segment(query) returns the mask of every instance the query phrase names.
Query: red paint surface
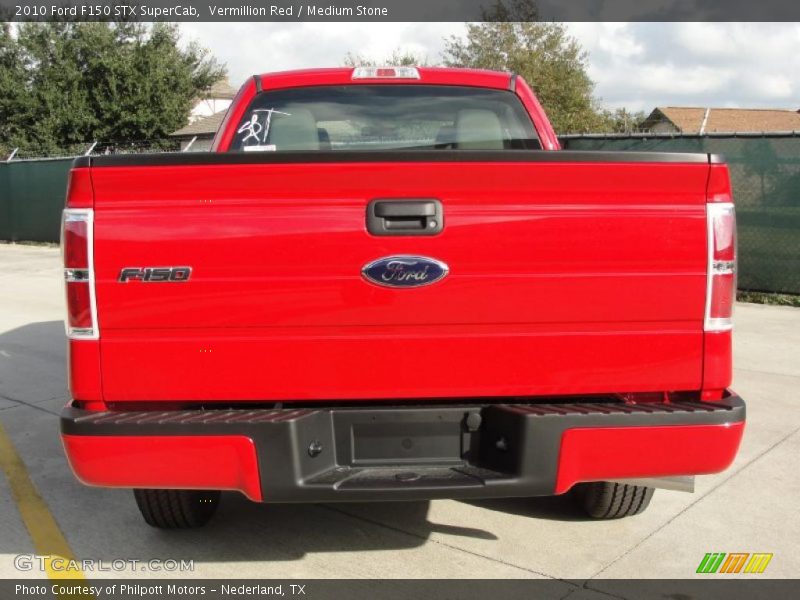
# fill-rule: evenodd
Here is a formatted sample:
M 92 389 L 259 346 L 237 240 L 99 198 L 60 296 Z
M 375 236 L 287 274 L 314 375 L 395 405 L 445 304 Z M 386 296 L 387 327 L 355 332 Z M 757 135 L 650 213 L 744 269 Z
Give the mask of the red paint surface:
M 83 402 L 102 402 L 102 395 L 100 353 L 100 342 L 96 340 L 79 340 L 73 339 L 68 341 L 68 377 L 69 389 L 71 398 L 79 399 Z M 97 410 L 102 410 L 104 406 L 97 406 Z
M 207 167 L 106 167 L 95 170 L 95 272 L 106 400 L 269 400 L 562 393 L 700 389 L 702 373 L 702 325 L 706 279 L 705 188 L 708 166 L 700 164 L 477 163 L 466 166 L 451 163 L 361 164 L 222 165 Z M 438 197 L 444 205 L 445 232 L 431 237 L 372 237 L 364 231 L 367 202 L 380 197 Z M 415 289 L 380 288 L 364 281 L 359 271 L 369 261 L 395 254 L 420 254 L 447 262 L 451 274 L 438 284 Z M 191 281 L 168 284 L 118 283 L 119 270 L 126 266 L 189 265 L 193 269 Z
M 71 208 L 93 208 L 93 192 L 91 178 L 91 170 L 88 168 L 79 168 L 70 170 L 66 202 L 66 207 Z
M 253 441 L 246 436 L 84 436 L 62 435 L 66 455 L 76 476 L 85 484 L 110 487 L 170 489 L 189 489 L 232 490 L 240 491 L 253 501 L 260 501 L 262 497 L 257 458 Z
M 527 83 L 522 77 L 518 76 L 515 82 L 515 92 L 522 102 L 532 119 L 542 144 L 542 148 L 546 150 L 560 150 L 561 146 L 556 134 L 550 123 L 544 110 L 532 90 Z
M 566 430 L 562 437 L 555 493 L 560 494 L 566 492 L 576 483 L 614 479 L 710 474 L 724 470 L 732 463 L 738 450 L 744 428 L 744 422 L 719 425 L 593 428 L 579 428 Z
M 723 391 L 731 385 L 732 379 L 732 331 L 706 333 L 704 337 L 704 363 L 703 390 L 716 390 L 715 399 L 721 398 Z
M 710 166 L 709 172 L 708 193 L 708 202 L 718 203 L 733 202 L 730 183 L 729 170 L 727 164 L 715 164 Z
M 104 398 L 108 402 L 344 399 L 562 394 L 696 390 L 723 381 L 730 366 L 724 344 L 705 343 L 702 328 L 706 276 L 705 205 L 707 194 L 720 202 L 730 197 L 726 166 L 698 164 L 506 163 L 386 163 L 360 164 L 279 164 L 110 167 L 74 170 L 70 198 L 93 190 L 95 211 L 95 266 Z M 379 198 L 434 197 L 443 202 L 446 222 L 443 234 L 429 237 L 372 237 L 364 229 L 366 203 Z M 359 272 L 365 263 L 391 254 L 421 254 L 447 262 L 451 275 L 434 285 L 415 289 L 380 288 L 364 281 Z M 510 90 L 509 74 L 465 70 L 421 69 L 421 80 L 379 80 L 385 84 L 472 85 Z M 350 68 L 288 72 L 261 76 L 262 88 L 353 84 Z M 188 264 L 193 270 L 191 281 L 171 284 L 117 283 L 120 268 Z M 552 129 L 530 88 L 518 77 L 513 87 L 533 119 L 546 148 L 558 148 Z M 222 151 L 257 87 L 252 79 L 241 88 L 215 145 Z M 100 371 L 84 359 L 71 368 L 71 379 L 98 381 L 98 376 L 83 377 L 76 368 Z M 79 393 L 97 386 L 71 383 Z

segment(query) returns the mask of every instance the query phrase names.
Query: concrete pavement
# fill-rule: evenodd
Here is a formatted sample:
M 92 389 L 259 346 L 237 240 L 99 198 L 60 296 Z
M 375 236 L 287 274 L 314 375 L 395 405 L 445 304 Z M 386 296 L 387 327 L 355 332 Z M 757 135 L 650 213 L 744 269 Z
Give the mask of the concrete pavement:
M 735 388 L 748 403 L 748 423 L 741 451 L 733 467 L 722 474 L 698 478 L 695 494 L 657 490 L 649 510 L 637 517 L 609 522 L 587 521 L 564 498 L 325 505 L 256 505 L 235 494 L 225 494 L 220 512 L 208 527 L 195 531 L 160 532 L 144 525 L 129 491 L 86 488 L 76 481 L 66 464 L 57 434 L 57 413 L 66 400 L 62 285 L 58 249 L 0 244 L 0 421 L 76 557 L 110 560 L 117 558 L 194 560 L 194 573 L 150 573 L 155 576 L 322 578 L 335 577 L 551 578 L 570 579 L 650 577 L 691 578 L 705 552 L 774 552 L 767 574 L 771 577 L 796 577 L 800 566 L 800 519 L 797 515 L 800 480 L 794 461 L 800 451 L 800 405 L 793 386 L 800 384 L 800 309 L 742 304 L 736 306 Z M 6 479 L 0 474 L 0 577 L 26 576 L 14 569 L 13 556 L 35 551 Z M 85 573 L 89 577 L 111 577 L 121 573 Z

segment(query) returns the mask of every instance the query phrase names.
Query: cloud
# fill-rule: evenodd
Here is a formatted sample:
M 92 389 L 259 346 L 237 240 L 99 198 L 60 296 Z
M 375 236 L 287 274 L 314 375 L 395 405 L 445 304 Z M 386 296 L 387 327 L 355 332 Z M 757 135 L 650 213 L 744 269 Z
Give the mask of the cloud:
M 596 84 L 596 92 L 606 106 L 648 111 L 658 105 L 772 107 L 800 109 L 800 23 L 570 23 L 567 27 L 589 53 L 589 72 Z M 446 37 L 463 34 L 465 30 L 462 23 L 181 23 L 184 38 L 197 40 L 228 66 L 232 83 L 236 86 L 253 73 L 312 67 L 340 66 L 348 52 L 381 59 L 397 49 L 423 55 L 435 61 L 440 59 Z
M 571 31 L 589 52 L 590 75 L 597 83 L 596 92 L 608 106 L 648 111 L 658 105 L 709 106 L 774 107 L 800 109 L 800 55 L 794 50 L 800 46 L 800 23 L 629 23 L 621 24 L 585 23 L 568 25 Z
M 382 59 L 397 49 L 428 57 L 434 61 L 438 61 L 444 48 L 444 37 L 464 32 L 464 25 L 459 23 L 305 23 L 180 23 L 184 39 L 193 39 L 211 50 L 214 55 L 228 66 L 231 82 L 237 85 L 254 73 L 304 68 L 342 66 L 347 52 Z

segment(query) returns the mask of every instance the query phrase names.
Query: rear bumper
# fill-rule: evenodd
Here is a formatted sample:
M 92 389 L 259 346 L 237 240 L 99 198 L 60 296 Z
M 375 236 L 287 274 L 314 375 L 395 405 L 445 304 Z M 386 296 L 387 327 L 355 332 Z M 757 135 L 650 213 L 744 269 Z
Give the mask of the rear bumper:
M 531 496 L 563 493 L 579 482 L 615 479 L 708 474 L 726 469 L 735 458 L 744 428 L 745 406 L 740 397 L 730 393 L 718 403 L 684 402 L 633 405 L 585 402 L 549 404 L 514 404 L 337 408 L 194 410 L 162 412 L 95 412 L 67 406 L 61 416 L 62 437 L 68 460 L 77 477 L 86 484 L 111 487 L 211 489 L 238 490 L 257 502 L 314 502 Z

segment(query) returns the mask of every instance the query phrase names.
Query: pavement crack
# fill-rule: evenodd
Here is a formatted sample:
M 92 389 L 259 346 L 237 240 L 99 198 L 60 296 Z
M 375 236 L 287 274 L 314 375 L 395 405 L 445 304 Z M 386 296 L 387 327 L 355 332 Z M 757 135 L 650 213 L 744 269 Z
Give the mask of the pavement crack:
M 704 494 L 700 496 L 646 536 L 590 577 L 587 582 L 597 578 L 614 565 L 634 551 L 689 510 L 707 498 L 717 490 L 739 474 L 743 472 L 777 447 L 799 432 L 800 432 L 800 427 L 794 429 L 734 471 L 711 488 Z
M 60 416 L 59 413 L 42 407 L 36 404 L 28 402 L 2 394 L 0 394 L 0 398 L 16 404 L 19 406 L 24 406 L 44 412 L 51 415 Z M 55 396 L 41 401 L 42 402 L 46 402 L 54 399 L 61 396 Z M 17 408 L 13 406 L 11 407 L 6 407 L 6 409 Z
M 459 547 L 439 540 L 434 539 L 429 536 L 423 535 L 359 515 L 356 515 L 330 505 L 319 505 L 323 508 L 379 527 L 426 541 L 460 552 L 523 571 L 548 579 L 562 582 L 576 588 L 581 587 L 572 582 L 556 577 L 554 577 L 538 571 L 477 552 Z

